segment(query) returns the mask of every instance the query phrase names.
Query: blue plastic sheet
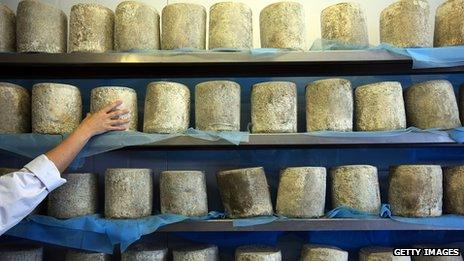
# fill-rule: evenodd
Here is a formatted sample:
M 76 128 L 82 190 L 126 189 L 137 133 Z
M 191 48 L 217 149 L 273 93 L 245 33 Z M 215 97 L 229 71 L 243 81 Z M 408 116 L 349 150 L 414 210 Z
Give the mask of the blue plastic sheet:
M 0 137 L 0 149 L 14 153 L 23 156 L 30 158 L 34 158 L 38 156 L 51 149 L 60 143 L 64 138 L 62 135 L 52 135 L 30 134 L 2 134 Z
M 165 140 L 180 136 L 187 136 L 210 141 L 226 140 L 232 144 L 238 145 L 242 142 L 249 142 L 249 132 L 220 132 L 202 131 L 194 129 L 188 129 L 184 134 L 151 134 L 131 131 L 117 132 L 110 132 L 93 137 L 86 145 L 76 158 L 76 160 L 71 164 L 71 168 L 81 167 L 85 158 L 106 152 L 119 149 L 124 147 L 141 145 L 152 144 Z M 48 151 L 60 143 L 66 136 L 60 135 L 24 134 L 2 134 L 0 137 L 0 149 L 30 158 L 34 158 Z
M 351 132 L 329 131 L 306 132 L 305 135 L 324 137 L 331 137 L 352 138 L 375 138 L 390 137 L 397 136 L 409 133 L 420 132 L 426 132 L 435 134 L 439 135 L 448 136 L 446 132 L 438 130 L 432 129 L 427 130 L 423 130 L 413 127 L 402 130 L 382 131 L 376 131 L 366 132 L 362 131 L 356 132 Z
M 464 66 L 464 46 L 443 47 L 437 48 L 399 48 L 386 44 L 382 44 L 374 49 L 382 49 L 387 50 L 394 53 L 411 57 L 413 61 L 413 69 L 428 68 L 453 67 L 458 66 Z
M 357 45 L 339 42 L 339 41 L 330 40 L 322 39 L 318 39 L 313 42 L 313 43 L 310 49 L 312 51 L 317 51 L 338 50 L 360 50 L 367 49 L 371 46 L 367 45 Z
M 340 206 L 326 213 L 325 217 L 328 218 L 345 218 L 366 219 L 377 219 L 381 217 L 380 213 L 381 215 L 380 208 L 378 214 L 374 214 L 361 211 L 344 206 Z
M 464 128 L 462 127 L 460 128 L 456 128 L 452 130 L 448 131 L 449 134 L 451 138 L 455 141 L 459 143 L 464 143 Z
M 225 140 L 235 145 L 238 145 L 242 142 L 248 142 L 249 140 L 249 132 L 227 131 L 222 132 L 204 131 L 199 130 L 191 128 L 190 128 L 186 131 L 185 135 L 195 138 L 210 141 L 214 141 Z
M 444 228 L 453 228 L 464 229 L 464 216 L 454 215 L 445 215 L 437 217 L 410 218 L 395 216 L 392 215 L 389 204 L 385 204 L 382 206 L 381 215 L 382 217 L 386 217 L 399 222 L 414 224 L 433 226 L 437 226 L 437 229 Z
M 46 216 L 36 215 L 30 216 L 8 231 L 6 234 L 12 236 L 43 242 L 61 246 L 111 254 L 115 246 L 120 245 L 120 249 L 124 252 L 130 245 L 145 235 L 153 233 L 161 227 L 170 224 L 188 220 L 208 220 L 223 217 L 223 214 L 218 212 L 210 212 L 207 216 L 201 217 L 189 217 L 180 215 L 166 214 L 155 215 L 140 219 L 126 220 L 111 220 L 102 218 L 100 215 L 92 215 L 74 218 L 66 220 L 61 220 Z

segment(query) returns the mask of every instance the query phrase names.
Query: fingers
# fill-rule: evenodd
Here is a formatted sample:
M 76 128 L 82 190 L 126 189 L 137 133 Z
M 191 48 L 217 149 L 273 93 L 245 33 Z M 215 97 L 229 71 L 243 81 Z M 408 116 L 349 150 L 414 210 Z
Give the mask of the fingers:
M 128 126 L 126 125 L 121 125 L 117 126 L 110 126 L 108 129 L 108 131 L 123 131 L 127 130 Z
M 111 125 L 109 126 L 114 126 L 127 125 L 125 124 L 129 123 L 130 120 L 128 119 L 114 119 L 116 120 L 111 120 L 109 124 Z
M 108 113 L 114 110 L 123 103 L 121 100 L 117 100 L 115 101 L 102 109 L 101 111 L 105 112 L 103 113 Z
M 120 116 L 126 115 L 127 114 L 131 112 L 127 109 L 123 109 L 121 110 L 116 110 L 108 113 L 107 115 L 111 118 L 116 118 Z

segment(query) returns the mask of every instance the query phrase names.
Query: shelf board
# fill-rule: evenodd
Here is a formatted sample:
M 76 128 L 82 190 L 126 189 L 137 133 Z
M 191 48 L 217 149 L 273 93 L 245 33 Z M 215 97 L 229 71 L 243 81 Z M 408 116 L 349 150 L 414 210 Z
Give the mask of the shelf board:
M 0 54 L 0 78 L 77 78 L 81 77 L 90 78 L 110 77 L 114 78 L 133 77 L 235 77 L 292 76 L 367 75 L 406 74 L 464 72 L 464 67 L 460 67 L 420 70 L 412 70 L 412 60 L 408 57 L 390 53 L 383 50 L 354 50 L 350 51 L 334 51 L 286 52 L 262 54 L 255 54 L 236 52 L 213 52 L 173 53 L 161 52 L 153 54 L 143 53 L 107 53 L 101 54 L 81 53 L 59 54 L 25 53 L 15 54 Z
M 300 146 L 307 147 L 318 146 L 322 147 L 326 146 L 330 147 L 337 146 L 343 147 L 356 146 L 435 146 L 444 146 L 457 145 L 455 141 L 450 138 L 445 132 L 444 135 L 424 132 L 418 133 L 406 133 L 399 135 L 388 137 L 325 137 L 313 136 L 300 133 L 284 134 L 250 134 L 248 142 L 242 142 L 239 147 L 264 147 L 268 146 L 273 147 L 296 147 Z M 225 140 L 211 141 L 196 138 L 189 136 L 179 136 L 152 144 L 137 146 L 132 148 L 155 147 L 238 147 Z
M 233 220 L 218 220 L 196 221 L 187 221 L 171 224 L 160 228 L 159 232 L 217 232 L 222 231 L 226 232 L 245 231 L 336 231 L 351 231 L 374 230 L 459 230 L 458 228 L 442 227 L 404 223 L 388 219 L 289 219 L 275 221 L 271 223 L 244 227 L 233 227 Z

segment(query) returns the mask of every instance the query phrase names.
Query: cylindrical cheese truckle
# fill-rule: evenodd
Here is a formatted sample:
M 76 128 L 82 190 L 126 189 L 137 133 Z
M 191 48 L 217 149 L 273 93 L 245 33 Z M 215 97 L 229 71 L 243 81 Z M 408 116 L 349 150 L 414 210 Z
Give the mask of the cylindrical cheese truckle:
M 402 87 L 399 82 L 379 82 L 358 87 L 355 91 L 355 107 L 356 129 L 359 131 L 383 131 L 405 129 L 406 127 L 406 115 Z
M 96 214 L 98 209 L 98 175 L 91 173 L 71 173 L 69 174 L 64 174 L 62 177 L 68 181 L 62 186 L 51 192 L 48 198 L 48 215 L 58 218 L 65 219 L 87 215 Z
M 388 199 L 393 215 L 408 217 L 429 217 L 440 216 L 442 212 L 443 184 L 442 185 L 443 178 L 441 166 L 435 165 L 401 165 L 390 168 L 389 184 Z
M 444 185 L 444 211 L 449 214 L 464 215 L 464 166 L 458 166 L 454 167 L 445 168 L 443 173 Z
M 294 2 L 278 2 L 265 7 L 260 14 L 260 24 L 261 46 L 263 48 L 276 48 L 300 50 L 304 50 L 306 47 L 306 33 L 304 7 L 300 3 Z
M 122 219 L 139 218 L 145 217 L 151 215 L 152 211 L 153 187 L 153 183 L 152 174 L 150 169 L 107 169 L 105 176 L 105 214 L 106 218 Z
M 380 42 L 403 48 L 412 47 L 433 47 L 433 31 L 430 25 L 430 10 L 428 2 L 425 0 L 399 0 L 382 11 L 380 16 Z
M 23 133 L 30 132 L 31 128 L 31 104 L 30 95 L 28 90 L 18 85 L 4 82 L 0 82 L 0 122 L 3 124 L 0 124 L 0 133 L 4 134 L 7 133 Z
M 459 112 L 455 94 L 452 84 L 446 80 L 434 80 L 416 84 L 407 89 L 405 96 L 408 121 L 408 125 L 423 129 L 435 128 L 450 129 L 460 127 L 461 123 L 459 117 Z
M 297 95 L 296 84 L 291 82 L 279 82 L 264 82 L 253 85 L 251 95 L 251 110 L 252 132 L 255 133 L 290 133 L 297 132 Z
M 452 46 L 459 45 L 464 45 L 464 0 L 446 0 L 443 4 L 439 6 L 436 13 L 435 22 L 434 47 Z
M 412 259 L 408 256 L 394 256 L 392 248 L 380 247 L 365 247 L 367 248 L 362 248 L 359 253 L 359 261 L 409 261 Z
M 222 200 L 223 205 L 226 213 L 229 218 L 241 218 L 257 216 L 272 215 L 273 211 L 269 189 L 264 170 L 261 166 L 256 168 L 250 168 L 225 171 L 220 171 L 217 177 L 218 185 Z
M 160 175 L 160 193 L 161 213 L 168 213 L 189 216 L 202 216 L 207 215 L 208 211 L 206 184 L 205 174 L 200 171 L 163 171 Z
M 91 90 L 90 112 L 97 112 L 117 100 L 121 100 L 123 102 L 120 108 L 129 110 L 130 120 L 128 124 L 128 130 L 133 131 L 137 131 L 138 121 L 138 116 L 137 95 L 135 90 L 127 87 L 109 86 L 105 86 L 101 87 L 95 88 Z M 120 118 L 125 118 L 128 116 L 123 116 Z
M 77 250 L 68 250 L 66 253 L 65 257 L 65 261 L 108 261 L 111 259 L 109 255 L 104 253 L 100 253 L 92 252 Z
M 301 252 L 301 256 L 300 261 L 315 261 L 313 260 L 322 261 L 348 261 L 348 252 L 338 248 L 329 246 L 308 244 L 310 245 L 304 245 Z
M 323 216 L 324 214 L 326 191 L 326 169 L 322 167 L 296 167 L 292 168 L 287 168 L 281 171 L 277 199 L 276 210 L 277 214 L 288 217 L 295 218 L 311 218 Z
M 68 84 L 50 83 L 40 83 L 34 85 L 32 91 L 32 103 L 31 108 L 32 128 L 32 132 L 44 134 L 60 134 L 71 133 L 80 124 L 82 117 L 82 102 L 80 90 L 76 87 Z
M 379 212 L 381 204 L 377 168 L 373 166 L 365 165 L 350 165 L 346 166 L 341 166 L 331 169 L 332 181 L 332 207 L 335 208 L 340 206 L 344 206 L 366 212 L 376 214 Z
M 172 252 L 173 257 L 173 261 L 219 261 L 219 253 L 217 246 L 211 245 L 207 245 L 205 246 L 192 246 L 178 249 L 174 249 Z
M 240 131 L 240 85 L 234 82 L 228 81 L 208 81 L 196 85 L 195 90 L 195 118 L 196 128 L 200 130 L 211 131 Z
M 32 245 L 10 244 L 0 244 L 0 260 L 5 261 L 21 261 L 25 260 L 30 261 L 43 261 L 43 248 L 39 246 Z
M 177 3 L 173 4 L 170 4 L 164 7 L 162 11 L 162 33 L 161 46 L 163 50 L 168 50 L 185 48 L 200 49 L 206 49 L 206 16 L 207 18 L 206 10 L 203 6 L 189 3 Z
M 246 5 L 242 3 L 230 2 L 221 2 L 213 5 L 210 9 L 209 32 L 209 49 L 221 48 L 244 49 L 251 49 L 253 45 L 252 14 L 252 10 Z
M 323 80 L 319 80 L 311 83 L 306 86 L 306 126 L 308 132 L 315 131 L 352 131 L 353 127 L 353 92 L 350 81 L 343 79 L 327 79 Z
M 235 260 L 238 261 L 281 261 L 282 257 L 280 249 L 274 248 L 274 247 L 255 245 L 248 246 L 242 246 L 237 248 L 235 252 Z
M 369 42 L 366 19 L 365 15 L 360 5 L 356 3 L 340 3 L 328 7 L 323 10 L 321 14 L 321 35 L 323 40 L 330 40 L 346 44 L 361 46 L 368 46 Z
M 0 52 L 16 52 L 16 20 L 15 13 L 4 4 L 0 3 Z
M 163 247 L 153 246 L 146 244 L 137 244 L 132 246 L 125 252 L 121 254 L 121 261 L 141 261 L 145 260 L 156 261 L 168 261 L 168 249 Z
M 18 4 L 17 11 L 17 52 L 33 52 L 56 53 L 67 53 L 67 28 L 68 30 L 67 17 L 63 11 L 51 5 L 42 2 L 38 0 L 23 0 Z
M 114 44 L 116 51 L 131 51 L 136 50 L 143 51 L 156 50 L 160 49 L 160 17 L 157 11 L 150 6 L 136 1 L 124 1 L 119 4 L 116 9 L 115 14 Z
M 145 99 L 145 106 L 143 131 L 147 133 L 180 133 L 184 132 L 188 129 L 190 120 L 190 92 L 188 87 L 182 84 L 174 82 L 152 82 L 147 87 Z
M 113 11 L 105 7 L 98 4 L 92 4 L 78 4 L 73 6 L 71 10 L 70 17 L 69 52 L 80 52 L 101 53 L 111 51 L 113 50 L 114 17 Z

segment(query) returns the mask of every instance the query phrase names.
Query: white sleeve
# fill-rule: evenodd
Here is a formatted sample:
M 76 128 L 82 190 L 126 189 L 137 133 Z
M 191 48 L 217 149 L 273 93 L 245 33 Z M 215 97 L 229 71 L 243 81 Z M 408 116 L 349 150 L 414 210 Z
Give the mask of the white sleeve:
M 0 236 L 9 229 L 18 223 L 38 206 L 40 202 L 44 200 L 48 193 L 52 191 L 66 182 L 66 180 L 61 178 L 58 170 L 53 162 L 48 159 L 45 155 L 41 155 L 26 165 L 24 168 L 17 172 L 10 173 L 0 177 Z

